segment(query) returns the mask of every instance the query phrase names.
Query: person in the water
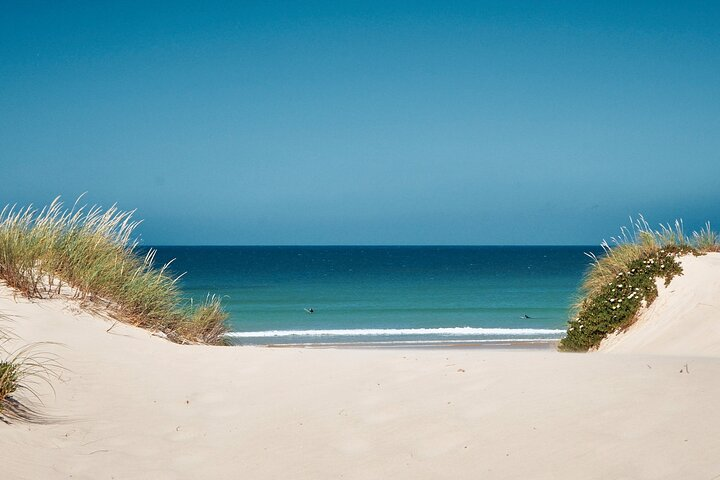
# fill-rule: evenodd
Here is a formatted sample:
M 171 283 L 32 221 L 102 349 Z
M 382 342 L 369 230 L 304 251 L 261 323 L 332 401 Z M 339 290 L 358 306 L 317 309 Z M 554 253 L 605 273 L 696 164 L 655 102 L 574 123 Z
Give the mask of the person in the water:
M 305 311 L 310 314 L 314 313 L 314 309 L 312 308 L 306 308 Z
M 520 317 L 524 319 L 529 319 L 533 317 L 528 316 L 530 315 L 524 314 Z

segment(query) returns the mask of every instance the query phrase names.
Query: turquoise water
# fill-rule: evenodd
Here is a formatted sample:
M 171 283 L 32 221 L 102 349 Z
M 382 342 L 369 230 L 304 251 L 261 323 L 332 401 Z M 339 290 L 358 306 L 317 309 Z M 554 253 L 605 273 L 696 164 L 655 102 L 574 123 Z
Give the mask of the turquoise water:
M 559 338 L 567 320 L 568 310 L 589 260 L 585 253 L 590 247 L 542 247 L 158 247 L 157 261 L 162 262 L 175 258 L 172 268 L 175 273 L 188 272 L 181 280 L 182 290 L 197 301 L 212 293 L 220 295 L 230 316 L 233 342 L 242 344 L 320 343 L 353 342 L 460 342 L 511 339 L 518 340 Z

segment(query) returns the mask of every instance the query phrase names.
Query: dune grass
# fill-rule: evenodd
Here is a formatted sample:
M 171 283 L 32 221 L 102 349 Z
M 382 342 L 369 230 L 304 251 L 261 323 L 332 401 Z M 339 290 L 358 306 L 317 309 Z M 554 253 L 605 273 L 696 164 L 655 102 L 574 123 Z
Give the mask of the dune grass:
M 19 366 L 5 355 L 0 358 L 0 413 L 2 412 L 5 399 L 7 398 L 16 391 L 19 385 Z M 4 330 L 0 329 L 0 348 L 10 338 Z
M 177 284 L 178 277 L 170 276 L 169 263 L 157 269 L 154 265 L 155 250 L 150 250 L 144 256 L 137 253 L 138 242 L 132 234 L 140 222 L 132 219 L 133 211 L 120 211 L 114 206 L 106 210 L 96 206 L 66 208 L 58 198 L 48 206 L 39 210 L 30 206 L 22 208 L 6 206 L 0 214 L 0 278 L 10 286 L 29 298 L 48 298 L 65 292 L 87 304 L 104 308 L 120 320 L 155 331 L 163 332 L 172 340 L 179 343 L 225 344 L 226 322 L 227 317 L 217 296 L 209 296 L 199 304 L 183 298 Z
M 40 383 L 45 383 L 52 388 L 52 379 L 57 377 L 58 373 L 62 370 L 54 355 L 41 351 L 42 344 L 31 344 L 13 352 L 9 352 L 0 347 L 0 414 L 2 414 L 7 401 L 20 391 L 24 391 L 42 404 L 42 401 L 36 390 Z
M 641 215 L 632 225 L 632 229 L 622 228 L 621 235 L 601 244 L 605 253 L 599 257 L 589 253 L 593 261 L 584 278 L 580 290 L 579 301 L 574 305 L 572 318 L 569 322 L 566 336 L 560 341 L 559 349 L 565 351 L 586 351 L 597 346 L 610 333 L 628 328 L 636 320 L 641 308 L 650 304 L 658 295 L 656 279 L 661 278 L 668 284 L 674 276 L 682 274 L 682 268 L 676 258 L 681 255 L 690 254 L 698 255 L 711 251 L 720 251 L 720 243 L 718 235 L 712 231 L 708 222 L 703 229 L 688 236 L 684 233 L 682 221 L 677 221 L 672 225 L 661 225 L 659 229 L 653 229 Z
M 0 415 L 3 415 L 8 401 L 18 392 L 24 390 L 36 399 L 41 400 L 35 390 L 40 382 L 47 383 L 52 388 L 51 379 L 55 377 L 62 369 L 53 354 L 42 351 L 41 346 L 44 344 L 32 344 L 11 352 L 5 347 L 12 338 L 11 334 L 4 328 L 0 328 Z M 0 313 L 0 321 L 7 319 Z
M 0 413 L 2 410 L 2 405 L 4 400 L 17 390 L 19 382 L 19 365 L 10 361 L 4 360 L 0 360 Z

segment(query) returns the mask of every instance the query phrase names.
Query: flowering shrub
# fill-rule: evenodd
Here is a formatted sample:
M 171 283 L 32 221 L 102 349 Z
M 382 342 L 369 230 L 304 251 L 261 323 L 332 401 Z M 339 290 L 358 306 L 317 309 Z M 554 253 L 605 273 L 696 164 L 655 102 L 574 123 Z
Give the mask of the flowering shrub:
M 676 258 L 680 255 L 690 253 L 698 253 L 695 249 L 686 245 L 669 245 L 643 254 L 638 258 L 628 263 L 626 270 L 616 274 L 614 279 L 595 291 L 580 303 L 577 316 L 569 322 L 567 334 L 560 342 L 559 349 L 565 351 L 584 351 L 597 346 L 608 334 L 628 328 L 637 318 L 640 308 L 651 303 L 657 297 L 658 292 L 655 280 L 660 277 L 668 284 L 674 276 L 682 274 L 682 268 Z

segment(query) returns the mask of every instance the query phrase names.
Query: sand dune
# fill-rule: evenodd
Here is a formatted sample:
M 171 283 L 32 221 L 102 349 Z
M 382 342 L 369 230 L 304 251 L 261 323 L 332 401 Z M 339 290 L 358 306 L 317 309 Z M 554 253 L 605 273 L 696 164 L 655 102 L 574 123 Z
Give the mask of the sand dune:
M 13 316 L 9 324 L 23 342 L 53 341 L 40 349 L 54 352 L 67 370 L 54 383 L 55 394 L 44 384 L 36 387 L 45 404 L 37 407 L 40 424 L 10 418 L 10 424 L 0 424 L 1 478 L 16 479 L 187 479 L 210 478 L 277 479 L 486 478 L 601 479 L 716 478 L 720 473 L 720 414 L 716 406 L 720 397 L 720 358 L 711 357 L 717 346 L 707 333 L 692 333 L 678 318 L 696 319 L 689 312 L 702 313 L 703 325 L 720 316 L 715 309 L 701 305 L 711 294 L 705 280 L 694 279 L 696 272 L 720 272 L 720 256 L 685 259 L 686 277 L 678 278 L 660 298 L 655 314 L 671 320 L 656 334 L 650 325 L 657 317 L 648 316 L 645 335 L 630 334 L 615 343 L 612 352 L 644 352 L 639 354 L 562 354 L 551 351 L 502 351 L 475 349 L 401 350 L 232 348 L 176 345 L 136 328 L 111 322 L 78 310 L 74 304 L 63 300 L 33 302 L 14 298 L 7 289 L 0 290 L 0 311 Z M 688 336 L 675 347 L 674 329 Z M 675 296 L 688 296 L 681 305 Z
M 637 322 L 625 332 L 613 335 L 605 340 L 598 349 L 603 352 L 622 353 L 644 353 L 674 355 L 687 355 L 720 356 L 720 253 L 710 253 L 697 257 L 691 255 L 682 257 L 683 275 L 674 278 L 666 288 L 662 281 L 658 282 L 659 295 L 650 307 L 641 314 Z

